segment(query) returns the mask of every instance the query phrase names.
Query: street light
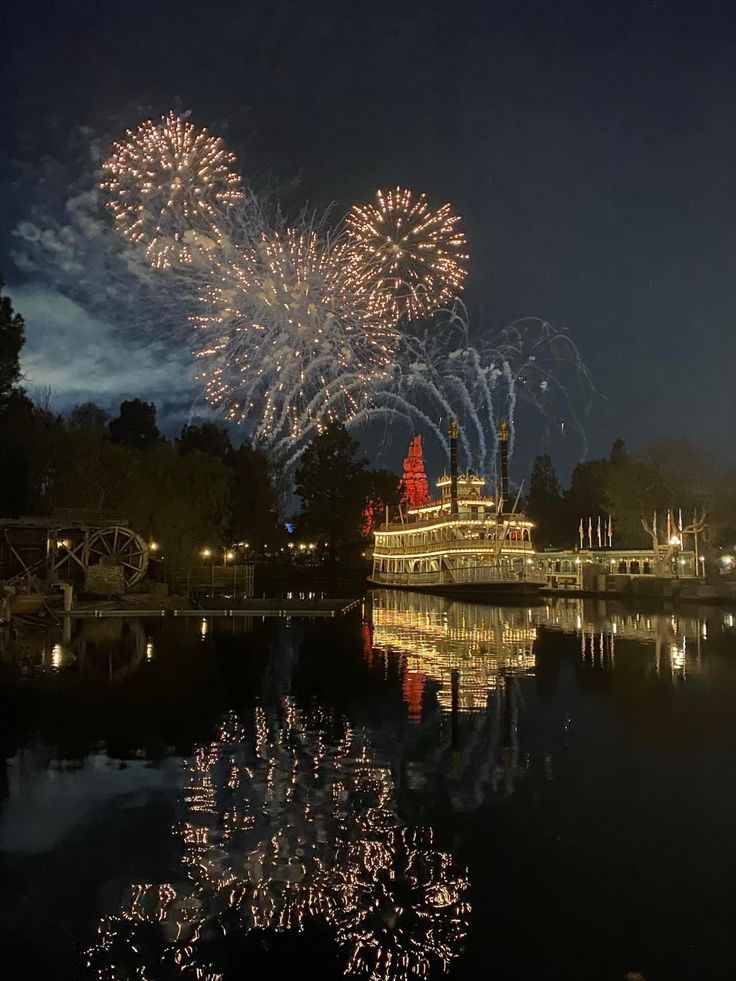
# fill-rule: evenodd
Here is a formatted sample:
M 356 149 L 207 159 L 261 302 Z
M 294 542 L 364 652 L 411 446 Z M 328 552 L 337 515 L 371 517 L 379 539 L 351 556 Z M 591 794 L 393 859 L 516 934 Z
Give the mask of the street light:
M 684 565 L 684 560 L 683 560 L 677 556 L 677 551 L 681 544 L 681 540 L 679 536 L 675 534 L 673 534 L 670 539 L 670 545 L 675 551 L 675 561 L 674 566 L 675 578 L 679 578 L 679 566 Z

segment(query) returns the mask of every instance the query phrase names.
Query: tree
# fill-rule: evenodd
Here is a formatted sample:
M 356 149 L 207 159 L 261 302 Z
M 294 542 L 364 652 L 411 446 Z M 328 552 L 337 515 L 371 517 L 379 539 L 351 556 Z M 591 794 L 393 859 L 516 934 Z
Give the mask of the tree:
M 24 322 L 21 316 L 14 312 L 10 298 L 3 295 L 4 281 L 0 275 L 0 516 L 17 516 L 26 511 L 29 497 L 29 448 L 27 440 L 33 426 L 33 407 L 21 389 L 16 387 L 21 378 L 20 363 L 20 354 L 24 341 Z
M 224 461 L 233 450 L 228 431 L 224 425 L 212 422 L 205 422 L 199 425 L 185 425 L 177 441 L 178 451 L 183 454 L 196 450 Z
M 579 463 L 572 472 L 570 486 L 564 495 L 563 521 L 565 542 L 573 540 L 582 518 L 587 528 L 587 520 L 590 516 L 595 522 L 596 516 L 607 514 L 608 506 L 606 494 L 607 486 L 606 482 L 610 465 L 608 460 L 593 460 Z
M 610 462 L 613 464 L 621 464 L 626 462 L 628 458 L 628 452 L 625 441 L 621 438 L 617 438 L 613 443 L 610 455 Z
M 119 416 L 111 421 L 109 425 L 110 435 L 114 443 L 119 443 L 140 449 L 150 447 L 159 441 L 161 436 L 156 423 L 156 409 L 154 403 L 148 403 L 136 398 L 121 403 Z
M 685 438 L 668 437 L 657 440 L 649 444 L 642 455 L 642 460 L 658 470 L 668 491 L 668 505 L 682 507 L 689 511 L 692 506 L 700 505 L 707 496 L 716 478 L 716 468 L 713 458 L 697 443 Z
M 701 535 L 707 525 L 707 512 L 702 511 L 699 516 L 694 513 L 692 522 L 685 524 L 681 531 L 667 540 L 666 535 L 664 543 L 660 543 L 660 533 L 661 529 L 658 522 L 649 523 L 645 517 L 641 516 L 641 525 L 651 540 L 651 546 L 654 552 L 655 573 L 658 577 L 667 575 L 671 567 L 672 561 L 687 536 Z
M 8 399 L 21 377 L 20 362 L 20 353 L 25 340 L 24 320 L 20 315 L 14 312 L 10 298 L 3 295 L 4 281 L 0 275 L 0 402 Z
M 391 510 L 396 509 L 402 499 L 401 495 L 405 485 L 396 474 L 383 469 L 365 471 L 359 475 L 356 481 L 356 486 L 360 497 L 362 520 L 361 531 L 366 538 L 371 534 L 375 525 L 387 507 Z
M 711 498 L 711 519 L 709 523 L 709 539 L 713 545 L 727 548 L 731 550 L 736 549 L 736 470 L 730 470 L 718 477 L 714 483 Z
M 539 545 L 549 545 L 558 544 L 567 537 L 563 521 L 560 483 L 551 459 L 547 453 L 536 457 L 532 466 L 526 508 L 528 514 L 537 524 L 535 539 Z
M 233 476 L 233 489 L 229 528 L 231 541 L 245 540 L 255 548 L 278 537 L 277 493 L 273 482 L 268 458 L 261 449 L 245 445 L 228 453 L 227 462 Z
M 642 533 L 641 514 L 651 514 L 654 509 L 665 510 L 675 504 L 659 469 L 644 460 L 628 456 L 619 462 L 609 464 L 605 474 L 604 515 L 612 514 L 613 523 L 614 545 L 628 547 L 644 547 L 647 543 Z
M 129 517 L 132 527 L 146 538 L 155 540 L 161 544 L 161 553 L 170 569 L 181 568 L 198 561 L 199 552 L 203 546 L 219 547 L 225 544 L 225 530 L 229 514 L 231 489 L 231 475 L 225 464 L 211 456 L 195 451 L 182 455 L 169 443 L 161 441 L 144 451 L 129 450 L 129 468 L 122 486 L 118 506 Z
M 401 482 L 401 503 L 410 508 L 417 508 L 430 504 L 431 498 L 423 460 L 422 439 L 421 435 L 416 435 L 409 444 L 407 456 L 403 462 L 403 474 Z
M 20 389 L 14 389 L 0 403 L 0 517 L 17 517 L 32 510 L 31 502 L 35 496 L 33 492 L 33 469 L 35 461 L 39 420 L 35 407 Z
M 69 414 L 69 426 L 75 429 L 97 432 L 104 436 L 107 435 L 109 420 L 107 412 L 94 402 L 86 402 L 75 407 Z
M 344 426 L 339 425 L 315 437 L 305 451 L 295 475 L 295 491 L 302 499 L 302 514 L 305 527 L 313 531 L 326 534 L 329 538 L 330 557 L 334 562 L 338 538 L 351 537 L 357 533 L 360 525 L 361 509 L 355 481 L 363 471 L 365 461 L 355 458 L 359 444 L 349 436 Z
M 100 420 L 95 414 L 86 412 L 74 421 L 56 427 L 53 472 L 45 496 L 47 510 L 62 507 L 80 507 L 90 509 L 118 509 L 124 494 L 124 485 L 133 463 L 133 452 L 131 448 L 111 441 L 108 437 L 105 427 L 96 425 Z

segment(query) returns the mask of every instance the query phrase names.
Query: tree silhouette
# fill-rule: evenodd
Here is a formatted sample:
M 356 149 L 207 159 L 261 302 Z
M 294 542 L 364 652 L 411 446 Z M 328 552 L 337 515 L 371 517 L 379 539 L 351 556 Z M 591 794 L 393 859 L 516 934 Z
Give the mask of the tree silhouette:
M 535 457 L 530 477 L 529 490 L 526 508 L 528 514 L 537 524 L 535 536 L 538 545 L 547 545 L 558 544 L 564 540 L 566 530 L 563 526 L 562 499 L 559 480 L 549 454 L 545 454 Z
M 119 416 L 111 421 L 109 425 L 110 436 L 114 442 L 140 449 L 147 448 L 154 445 L 161 437 L 156 422 L 156 409 L 154 403 L 148 403 L 136 398 L 121 403 Z
M 0 401 L 6 400 L 21 378 L 20 363 L 20 352 L 25 340 L 24 322 L 22 317 L 14 312 L 10 298 L 3 295 L 4 281 L 0 275 Z
M 176 442 L 179 452 L 183 454 L 196 450 L 222 460 L 226 459 L 233 449 L 227 429 L 221 424 L 210 422 L 205 422 L 200 425 L 190 425 L 184 426 L 180 435 Z
M 303 504 L 302 516 L 305 527 L 315 532 L 322 532 L 329 537 L 330 558 L 334 561 L 338 538 L 351 537 L 356 534 L 359 528 L 362 508 L 356 478 L 363 472 L 365 460 L 355 458 L 359 444 L 351 438 L 344 426 L 336 426 L 314 438 L 305 451 L 295 475 L 295 492 L 302 498 Z

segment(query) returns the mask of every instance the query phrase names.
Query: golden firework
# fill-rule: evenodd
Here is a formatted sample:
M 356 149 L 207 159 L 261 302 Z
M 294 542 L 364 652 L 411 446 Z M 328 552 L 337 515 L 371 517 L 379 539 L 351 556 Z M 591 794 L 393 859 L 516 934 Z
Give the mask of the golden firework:
M 409 190 L 398 187 L 394 190 L 378 191 L 375 204 L 353 206 L 346 221 L 358 279 L 373 313 L 397 322 L 416 320 L 427 316 L 462 290 L 467 273 L 466 264 L 468 259 L 466 238 L 459 226 L 459 218 L 448 203 L 432 211 L 424 193 L 416 196 Z
M 102 167 L 105 177 L 100 187 L 109 195 L 108 206 L 115 218 L 119 231 L 130 241 L 144 247 L 152 266 L 166 268 L 175 263 L 191 263 L 193 254 L 214 248 L 221 240 L 220 220 L 222 212 L 242 197 L 241 180 L 234 168 L 236 159 L 221 140 L 171 112 L 159 121 L 146 121 L 133 130 L 128 130 L 124 141 L 114 144 L 110 155 Z

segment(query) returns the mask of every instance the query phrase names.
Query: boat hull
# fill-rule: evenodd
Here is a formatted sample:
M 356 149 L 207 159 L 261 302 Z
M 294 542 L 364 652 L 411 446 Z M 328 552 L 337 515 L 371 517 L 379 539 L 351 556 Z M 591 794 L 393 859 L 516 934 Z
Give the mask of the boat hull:
M 389 582 L 368 577 L 368 582 L 374 587 L 397 589 L 412 592 L 418 592 L 457 596 L 475 599 L 502 599 L 506 601 L 517 599 L 525 601 L 536 596 L 540 596 L 543 583 L 524 580 L 502 580 L 474 583 L 441 583 L 431 584 L 407 582 Z

